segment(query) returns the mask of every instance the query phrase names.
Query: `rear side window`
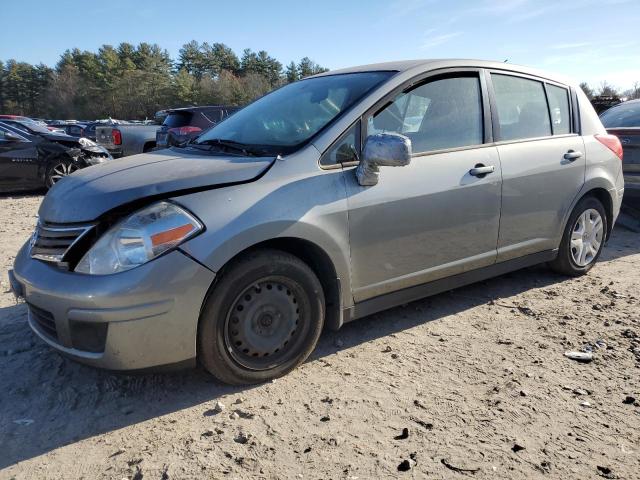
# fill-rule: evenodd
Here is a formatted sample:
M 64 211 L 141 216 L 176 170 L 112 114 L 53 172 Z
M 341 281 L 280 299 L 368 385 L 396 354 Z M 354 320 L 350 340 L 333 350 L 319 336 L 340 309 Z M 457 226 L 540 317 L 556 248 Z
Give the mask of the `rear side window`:
M 570 119 L 569 94 L 568 89 L 548 84 L 546 86 L 550 112 L 551 116 L 553 133 L 555 135 L 570 134 Z
M 191 125 L 192 118 L 192 114 L 189 112 L 181 112 L 179 113 L 171 113 L 164 119 L 163 125 L 172 128 L 177 128 L 185 126 Z
M 533 80 L 499 74 L 491 74 L 497 107 L 500 129 L 500 140 L 504 141 L 539 137 L 550 136 L 552 132 L 543 83 Z
M 483 143 L 483 114 L 479 79 L 475 75 L 443 78 L 429 82 L 398 95 L 389 105 L 368 119 L 367 130 L 368 135 L 385 132 L 395 132 L 407 136 L 412 142 L 413 153 L 424 153 L 429 151 L 478 145 Z

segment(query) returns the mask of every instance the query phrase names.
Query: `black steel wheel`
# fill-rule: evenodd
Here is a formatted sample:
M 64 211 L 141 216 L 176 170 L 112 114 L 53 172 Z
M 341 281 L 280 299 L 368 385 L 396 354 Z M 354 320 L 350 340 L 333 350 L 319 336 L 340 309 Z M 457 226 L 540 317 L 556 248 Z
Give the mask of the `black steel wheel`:
M 313 271 L 300 259 L 287 253 L 275 250 L 259 250 L 251 253 L 227 266 L 205 303 L 200 320 L 198 344 L 199 359 L 206 369 L 219 379 L 228 383 L 241 384 L 262 382 L 285 374 L 304 361 L 315 347 L 321 331 L 324 319 L 324 297 L 321 285 Z

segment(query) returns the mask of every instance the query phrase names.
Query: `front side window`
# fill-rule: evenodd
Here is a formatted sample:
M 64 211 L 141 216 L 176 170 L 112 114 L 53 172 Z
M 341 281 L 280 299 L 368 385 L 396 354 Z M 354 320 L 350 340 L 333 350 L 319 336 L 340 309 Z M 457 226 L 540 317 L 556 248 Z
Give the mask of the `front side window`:
M 391 132 L 403 134 L 411 140 L 413 153 L 423 153 L 429 151 L 479 145 L 483 143 L 483 114 L 480 83 L 477 76 L 465 76 L 443 78 L 426 83 L 400 94 L 387 106 L 367 119 L 367 134 L 371 135 L 376 133 Z
M 500 140 L 504 141 L 540 137 L 551 135 L 551 127 L 548 108 L 543 83 L 528 79 L 499 74 L 491 75 L 496 100 L 500 129 Z
M 567 89 L 548 84 L 546 86 L 549 105 L 551 115 L 553 134 L 556 135 L 569 134 L 571 130 L 570 126 L 571 122 L 570 115 L 569 93 Z
M 374 88 L 392 76 L 396 72 L 377 71 L 323 76 L 302 80 L 289 84 L 262 97 L 202 134 L 194 143 L 199 144 L 213 143 L 217 140 L 223 140 L 246 146 L 270 154 L 286 154 L 295 151 L 331 122 L 335 120 Z

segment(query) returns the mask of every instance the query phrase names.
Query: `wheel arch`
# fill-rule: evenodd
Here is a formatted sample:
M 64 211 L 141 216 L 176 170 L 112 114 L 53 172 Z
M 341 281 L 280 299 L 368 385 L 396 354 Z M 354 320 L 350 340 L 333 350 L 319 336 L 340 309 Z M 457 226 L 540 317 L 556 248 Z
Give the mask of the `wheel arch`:
M 148 141 L 144 143 L 143 147 L 142 152 L 145 153 L 156 147 L 156 142 L 155 140 L 153 141 Z
M 601 202 L 604 207 L 607 218 L 607 224 L 606 239 L 608 240 L 610 236 L 613 226 L 613 200 L 609 192 L 605 188 L 597 187 L 590 190 L 583 195 L 581 199 L 589 196 L 593 196 Z
M 285 252 L 295 256 L 309 266 L 321 283 L 325 297 L 325 326 L 335 331 L 343 324 L 342 313 L 342 289 L 341 280 L 331 256 L 319 245 L 309 240 L 298 237 L 275 237 L 255 243 L 239 251 L 229 258 L 217 272 L 216 279 L 210 289 L 210 293 L 215 287 L 217 278 L 223 276 L 225 271 L 232 262 L 256 250 L 265 249 L 273 249 Z

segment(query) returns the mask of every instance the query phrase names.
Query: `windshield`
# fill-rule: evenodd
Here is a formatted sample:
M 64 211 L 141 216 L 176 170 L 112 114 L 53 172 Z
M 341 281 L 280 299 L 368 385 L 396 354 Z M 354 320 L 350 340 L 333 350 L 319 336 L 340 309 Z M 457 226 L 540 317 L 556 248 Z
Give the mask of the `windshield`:
M 47 128 L 38 123 L 34 121 L 22 121 L 18 123 L 20 123 L 26 127 L 32 132 L 39 133 L 51 133 Z
M 609 128 L 640 127 L 640 102 L 631 102 L 629 103 L 619 105 L 608 110 L 601 115 L 601 120 L 605 128 Z
M 382 71 L 323 76 L 299 81 L 285 86 L 257 100 L 199 136 L 196 140 L 196 144 L 211 143 L 216 140 L 222 140 L 250 147 L 254 146 L 269 154 L 285 154 L 293 152 L 310 140 L 313 136 L 347 110 L 372 89 L 395 73 Z

